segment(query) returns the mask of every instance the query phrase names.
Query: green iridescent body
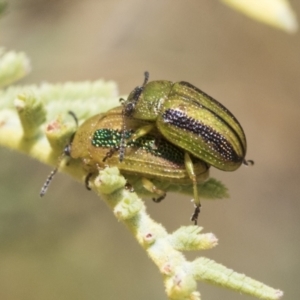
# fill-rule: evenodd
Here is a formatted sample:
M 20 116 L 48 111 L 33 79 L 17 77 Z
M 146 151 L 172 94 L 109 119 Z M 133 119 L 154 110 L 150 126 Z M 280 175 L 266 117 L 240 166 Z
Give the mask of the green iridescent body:
M 114 149 L 118 150 L 120 145 L 122 134 L 122 106 L 105 113 L 93 117 L 84 122 L 78 129 L 69 148 L 69 153 L 72 158 L 81 158 L 88 172 L 92 173 L 106 166 L 117 166 L 124 175 L 135 175 L 145 178 L 146 185 L 145 188 L 154 190 L 152 186 L 149 187 L 149 183 L 148 179 L 157 179 L 174 184 L 197 184 L 205 181 L 209 175 L 209 166 L 204 162 L 196 158 L 192 159 L 193 167 L 192 174 L 187 168 L 187 163 L 184 151 L 165 140 L 159 132 L 155 128 L 146 135 L 135 140 L 129 141 L 126 145 L 124 161 L 120 162 L 118 151 L 110 151 Z M 125 136 L 128 140 L 135 131 L 146 123 L 142 121 L 132 119 L 128 121 Z M 194 188 L 195 198 L 199 198 Z M 108 151 L 112 154 L 107 155 Z M 106 158 L 104 163 L 103 158 Z
M 194 86 L 186 82 L 181 82 L 173 83 L 169 81 L 154 81 L 147 83 L 147 76 L 144 85 L 135 89 L 124 103 L 124 113 L 127 117 L 126 122 L 131 118 L 153 122 L 152 123 L 168 141 L 183 149 L 194 156 L 219 169 L 225 171 L 234 171 L 245 161 L 246 149 L 246 138 L 243 129 L 237 120 L 223 105 Z M 137 136 L 144 135 L 142 128 Z

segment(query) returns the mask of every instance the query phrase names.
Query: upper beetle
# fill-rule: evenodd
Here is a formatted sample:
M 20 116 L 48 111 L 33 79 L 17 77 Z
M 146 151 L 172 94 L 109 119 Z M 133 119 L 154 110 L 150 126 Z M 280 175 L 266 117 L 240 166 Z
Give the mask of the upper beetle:
M 135 88 L 128 97 L 127 100 L 123 100 L 123 113 L 125 117 L 125 125 L 127 117 L 151 122 L 152 126 L 156 126 L 163 136 L 172 143 L 180 147 L 190 154 L 223 171 L 233 171 L 240 167 L 242 163 L 249 164 L 254 162 L 245 160 L 246 150 L 247 147 L 245 134 L 240 124 L 231 112 L 220 103 L 196 87 L 189 83 L 183 81 L 174 83 L 170 81 L 163 80 L 148 82 L 149 77 L 149 73 L 145 71 L 145 79 L 143 85 Z M 152 127 L 148 125 L 136 132 L 135 138 L 146 134 Z M 120 161 L 124 158 L 121 150 L 120 155 Z

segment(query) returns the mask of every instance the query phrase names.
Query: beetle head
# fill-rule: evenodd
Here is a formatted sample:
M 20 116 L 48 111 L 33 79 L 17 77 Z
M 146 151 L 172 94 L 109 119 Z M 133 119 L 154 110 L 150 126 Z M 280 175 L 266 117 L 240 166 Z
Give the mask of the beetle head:
M 124 102 L 123 114 L 126 116 L 132 116 L 132 113 L 133 115 L 137 103 L 139 99 L 139 98 L 143 92 L 145 87 L 148 82 L 149 78 L 149 72 L 145 71 L 144 76 L 144 81 L 142 85 L 137 87 L 132 91 L 128 97 L 127 101 Z

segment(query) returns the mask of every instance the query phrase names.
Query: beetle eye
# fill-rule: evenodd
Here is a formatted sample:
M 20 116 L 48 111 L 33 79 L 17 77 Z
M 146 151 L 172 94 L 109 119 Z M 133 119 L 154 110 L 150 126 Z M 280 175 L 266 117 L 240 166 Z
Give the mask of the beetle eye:
M 69 143 L 64 149 L 63 153 L 67 156 L 71 156 L 71 146 Z

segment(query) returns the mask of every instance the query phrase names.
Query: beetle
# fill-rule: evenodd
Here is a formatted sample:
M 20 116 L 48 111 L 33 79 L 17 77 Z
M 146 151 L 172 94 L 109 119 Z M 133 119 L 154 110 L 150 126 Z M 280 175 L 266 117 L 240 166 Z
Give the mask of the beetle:
M 123 130 L 123 116 L 122 111 L 123 107 L 119 106 L 104 114 L 97 115 L 86 120 L 77 130 L 72 138 L 70 144 L 65 147 L 64 153 L 74 159 L 81 159 L 86 170 L 89 175 L 85 178 L 87 184 L 91 175 L 97 173 L 97 171 L 107 166 L 117 166 L 123 175 L 136 175 L 142 178 L 142 185 L 148 191 L 159 196 L 154 201 L 159 202 L 165 197 L 166 192 L 156 187 L 152 182 L 153 179 L 180 185 L 190 185 L 192 182 L 195 203 L 200 202 L 198 194 L 197 184 L 203 182 L 208 178 L 210 165 L 195 157 L 191 158 L 181 149 L 166 140 L 155 127 L 145 135 L 136 139 L 129 141 L 131 137 L 141 126 L 145 126 L 147 122 L 133 119 L 128 120 L 125 132 Z M 118 151 L 123 134 L 127 140 L 124 159 L 120 163 Z M 53 176 L 50 175 L 41 191 L 41 196 L 44 195 Z M 200 210 L 197 206 L 192 217 L 192 221 L 197 225 L 197 218 Z
M 140 128 L 131 139 L 137 138 L 145 134 L 154 127 L 170 142 L 212 166 L 224 171 L 233 171 L 240 167 L 241 163 L 248 164 L 253 164 L 253 161 L 247 161 L 245 158 L 247 145 L 244 132 L 240 124 L 231 112 L 220 103 L 196 87 L 189 83 L 184 81 L 174 83 L 170 81 L 162 80 L 148 82 L 150 73 L 146 72 L 144 82 L 141 86 L 136 87 L 129 95 L 126 101 L 122 99 L 124 120 L 124 129 L 129 118 L 152 122 L 152 127 L 148 125 Z M 122 162 L 123 156 L 123 150 L 121 147 L 120 152 L 120 159 Z M 126 145 L 126 139 L 124 138 L 123 144 Z

